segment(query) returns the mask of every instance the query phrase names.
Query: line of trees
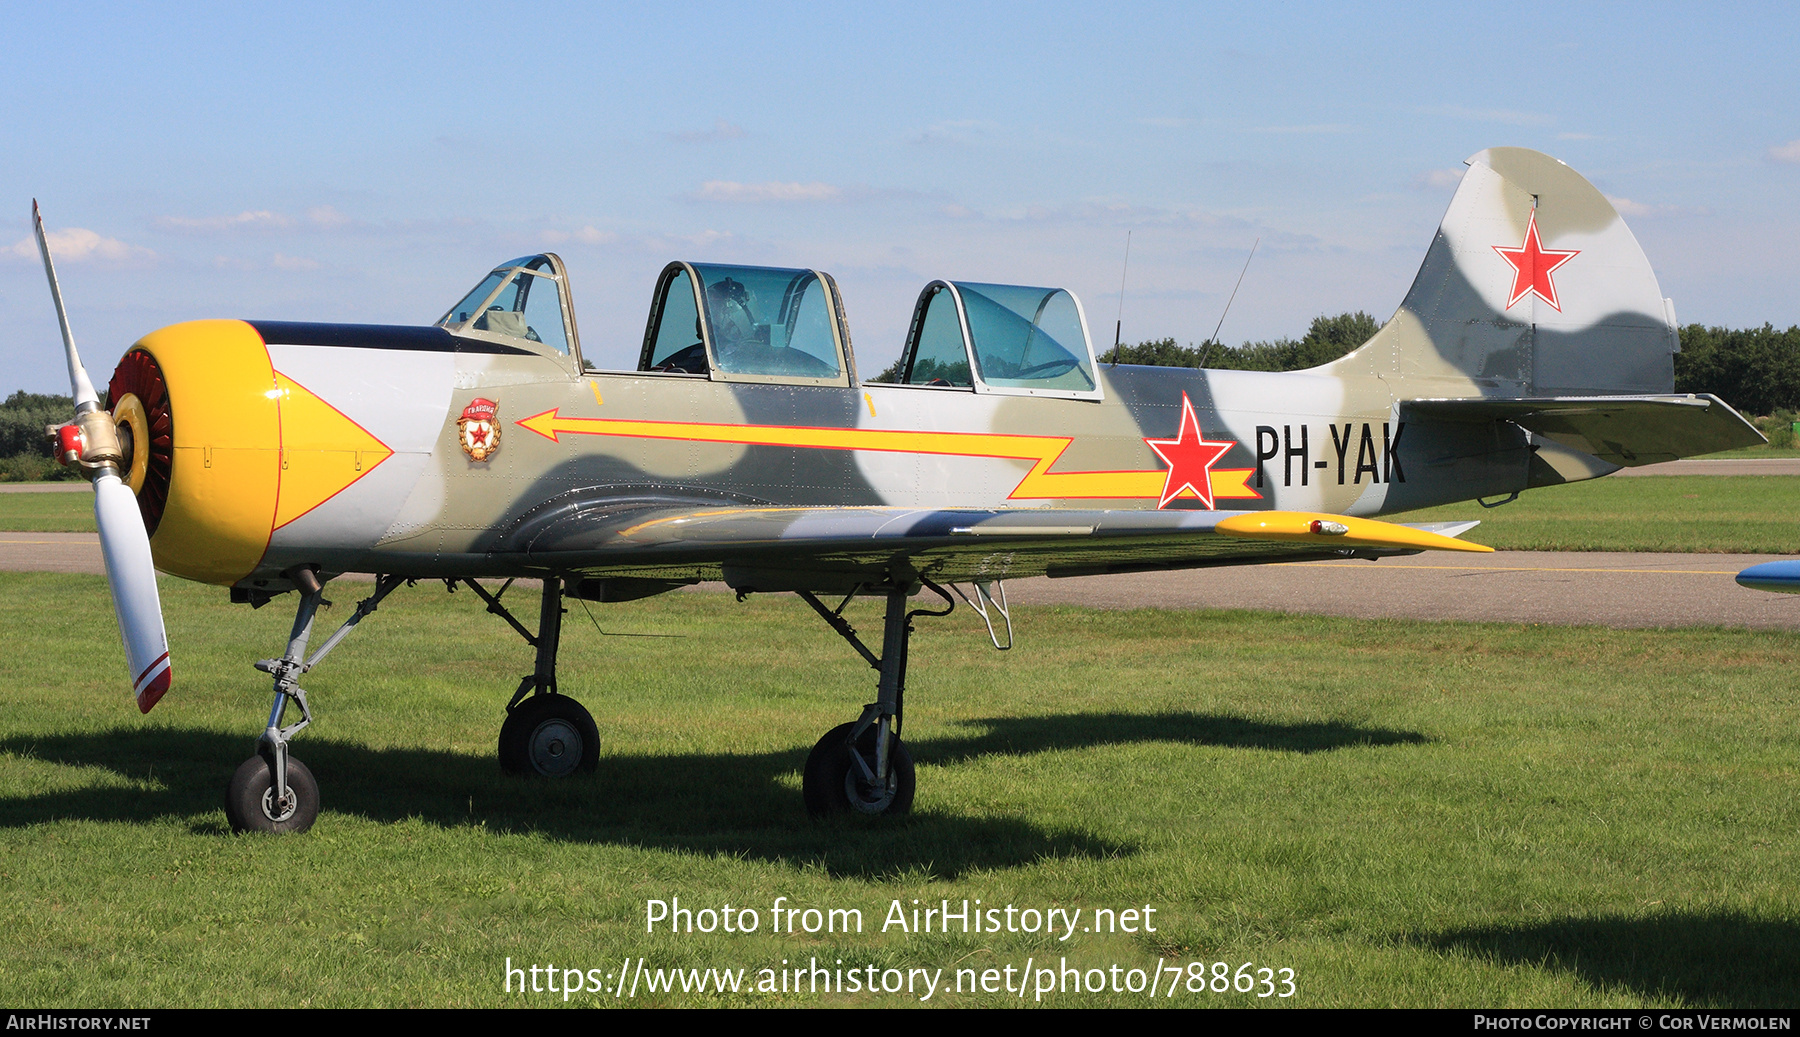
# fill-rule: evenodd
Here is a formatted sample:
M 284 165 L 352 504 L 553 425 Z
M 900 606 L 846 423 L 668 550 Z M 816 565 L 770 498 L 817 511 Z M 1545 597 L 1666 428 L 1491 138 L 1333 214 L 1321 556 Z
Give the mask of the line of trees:
M 1299 340 L 1284 338 L 1268 341 L 1248 342 L 1233 348 L 1210 342 L 1182 347 L 1171 337 L 1121 346 L 1102 355 L 1103 362 L 1178 367 L 1201 367 L 1230 370 L 1283 371 L 1299 370 L 1328 363 L 1363 345 L 1382 325 L 1367 313 L 1359 312 L 1314 318 L 1306 334 Z
M 52 448 L 45 435 L 46 426 L 70 421 L 73 416 L 73 401 L 71 396 L 30 393 L 20 390 L 0 402 L 0 481 L 38 481 L 79 476 L 77 472 L 64 468 L 54 460 Z
M 1680 329 L 1681 352 L 1675 356 L 1675 392 L 1713 393 L 1747 415 L 1771 415 L 1800 409 L 1800 325 L 1780 331 L 1768 324 L 1752 329 L 1730 329 L 1692 324 Z

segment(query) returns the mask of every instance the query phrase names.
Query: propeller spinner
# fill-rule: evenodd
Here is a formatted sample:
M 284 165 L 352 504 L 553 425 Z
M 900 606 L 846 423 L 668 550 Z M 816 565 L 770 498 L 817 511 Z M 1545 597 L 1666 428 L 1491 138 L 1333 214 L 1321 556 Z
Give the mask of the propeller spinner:
M 148 712 L 170 687 L 172 678 L 169 654 L 147 530 L 134 493 L 121 479 L 121 467 L 127 464 L 114 419 L 101 406 L 92 383 L 82 365 L 72 337 L 39 210 L 33 200 L 33 223 L 61 330 L 75 406 L 74 422 L 59 429 L 59 452 L 65 461 L 78 462 L 91 478 L 95 491 L 95 512 L 109 583 L 133 681 L 133 694 L 141 712 Z M 141 452 L 148 444 L 134 444 Z

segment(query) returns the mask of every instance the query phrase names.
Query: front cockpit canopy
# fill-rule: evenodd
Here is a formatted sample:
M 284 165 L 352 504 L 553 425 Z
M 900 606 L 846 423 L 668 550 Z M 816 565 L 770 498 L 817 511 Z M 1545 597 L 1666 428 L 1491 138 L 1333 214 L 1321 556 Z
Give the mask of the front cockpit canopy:
M 435 324 L 459 334 L 471 334 L 477 337 L 538 343 L 563 355 L 570 354 L 573 320 L 567 304 L 566 275 L 559 258 L 552 254 L 540 254 L 511 260 L 498 266 Z
M 659 280 L 640 358 L 639 371 L 704 375 L 714 370 L 727 379 L 796 381 L 846 384 L 848 338 L 836 285 L 829 276 L 812 270 L 709 264 L 671 263 Z
M 939 280 L 927 285 L 917 304 L 900 374 L 900 384 L 973 389 L 984 392 L 1088 398 L 1099 396 L 1092 349 L 1080 303 L 1068 290 Z

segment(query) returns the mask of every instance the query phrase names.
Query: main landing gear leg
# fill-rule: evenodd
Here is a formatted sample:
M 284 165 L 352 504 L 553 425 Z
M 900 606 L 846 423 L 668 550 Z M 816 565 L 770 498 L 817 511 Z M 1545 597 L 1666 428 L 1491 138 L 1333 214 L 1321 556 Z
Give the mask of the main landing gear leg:
M 499 733 L 498 754 L 502 771 L 513 776 L 559 778 L 596 770 L 600 742 L 596 725 L 586 708 L 557 690 L 556 665 L 562 617 L 562 579 L 548 576 L 543 582 L 538 633 L 532 637 L 499 603 L 499 598 L 472 581 L 464 581 L 489 603 L 489 609 L 507 619 L 536 650 L 535 670 L 523 678 L 507 707 L 507 716 Z
M 274 678 L 272 705 L 266 729 L 257 742 L 256 754 L 237 769 L 227 789 L 226 814 L 233 832 L 305 832 L 315 822 L 319 809 L 319 789 L 310 769 L 287 752 L 291 739 L 310 724 L 312 718 L 304 690 L 297 683 L 298 677 L 313 668 L 355 628 L 405 578 L 396 576 L 378 577 L 376 592 L 359 604 L 352 616 L 309 658 L 306 653 L 317 611 L 324 604 L 323 585 L 312 568 L 299 568 L 286 573 L 300 589 L 301 596 L 285 654 L 279 659 L 262 659 L 253 665 Z M 282 726 L 290 702 L 298 706 L 301 718 L 293 724 Z
M 882 654 L 878 659 L 863 645 L 841 613 L 844 606 L 832 611 L 809 592 L 799 594 L 880 673 L 877 700 L 864 706 L 859 719 L 827 731 L 809 754 L 803 777 L 803 793 L 808 813 L 816 819 L 846 814 L 899 816 L 909 812 L 915 793 L 915 770 L 911 755 L 901 740 L 907 660 L 913 617 L 949 615 L 955 604 L 939 586 L 923 580 L 926 586 L 945 598 L 949 607 L 942 611 L 907 610 L 908 587 L 894 587 L 887 590 Z

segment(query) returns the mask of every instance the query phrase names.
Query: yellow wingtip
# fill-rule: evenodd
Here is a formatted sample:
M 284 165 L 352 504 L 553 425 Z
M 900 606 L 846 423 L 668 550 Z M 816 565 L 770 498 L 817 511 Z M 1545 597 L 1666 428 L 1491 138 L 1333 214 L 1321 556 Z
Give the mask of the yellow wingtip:
M 1221 534 L 1249 539 L 1313 543 L 1324 545 L 1444 550 L 1483 553 L 1492 553 L 1493 548 L 1416 528 L 1370 519 L 1320 513 L 1270 511 L 1237 515 L 1221 520 L 1215 529 Z M 1345 529 L 1343 533 L 1315 531 L 1315 522 L 1326 528 L 1339 527 Z

